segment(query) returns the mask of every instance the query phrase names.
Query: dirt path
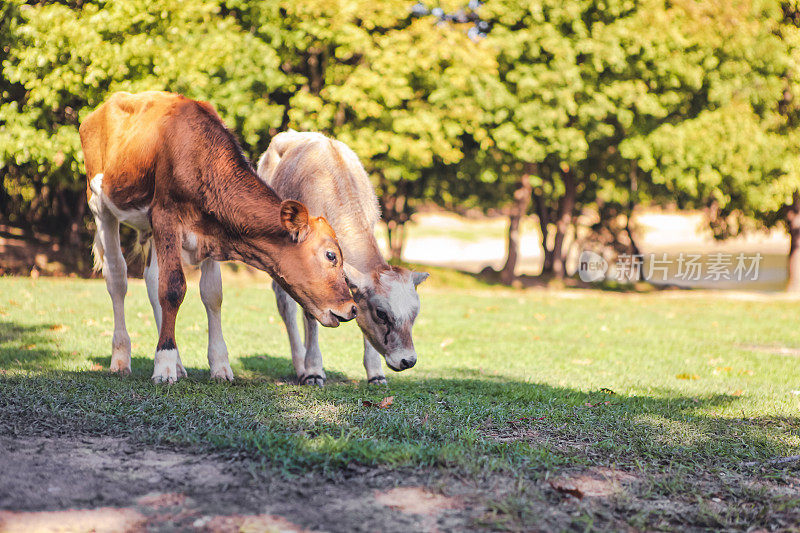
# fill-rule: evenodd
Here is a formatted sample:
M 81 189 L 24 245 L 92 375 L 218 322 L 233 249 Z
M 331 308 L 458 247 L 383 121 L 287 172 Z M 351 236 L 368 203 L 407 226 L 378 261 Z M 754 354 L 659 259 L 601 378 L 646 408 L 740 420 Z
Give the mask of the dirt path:
M 476 509 L 467 508 L 460 497 L 438 494 L 422 488 L 421 479 L 393 476 L 386 472 L 374 475 L 364 471 L 346 480 L 334 481 L 317 476 L 305 476 L 289 481 L 249 472 L 246 461 L 228 460 L 213 455 L 197 455 L 168 448 L 146 447 L 121 438 L 27 437 L 13 439 L 0 436 L 0 532 L 53 531 L 384 531 L 388 532 L 469 530 Z

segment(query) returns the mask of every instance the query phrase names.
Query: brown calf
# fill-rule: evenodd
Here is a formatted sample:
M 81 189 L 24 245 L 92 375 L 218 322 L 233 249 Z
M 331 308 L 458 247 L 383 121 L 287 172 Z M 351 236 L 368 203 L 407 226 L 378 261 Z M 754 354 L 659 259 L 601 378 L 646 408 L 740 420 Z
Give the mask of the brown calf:
M 119 222 L 138 230 L 141 243 L 153 238 L 145 274 L 159 332 L 153 378 L 157 382 L 173 382 L 185 374 L 175 342 L 175 317 L 187 290 L 181 259 L 201 264 L 201 295 L 209 316 L 209 338 L 220 325 L 221 285 L 219 269 L 214 261 L 239 260 L 267 272 L 325 326 L 336 327 L 340 321 L 353 319 L 357 312 L 343 275 L 342 254 L 334 233 L 324 218 L 311 218 L 303 203 L 281 200 L 274 191 L 260 180 L 212 106 L 171 93 L 147 92 L 138 94 L 116 93 L 81 122 L 80 133 L 88 180 L 88 201 L 97 225 L 95 248 L 96 266 L 101 267 L 112 299 L 115 322 L 112 350 L 111 371 L 130 373 L 130 339 L 125 327 L 124 298 L 127 288 L 127 272 L 119 241 Z M 232 380 L 226 346 L 208 346 L 212 377 Z

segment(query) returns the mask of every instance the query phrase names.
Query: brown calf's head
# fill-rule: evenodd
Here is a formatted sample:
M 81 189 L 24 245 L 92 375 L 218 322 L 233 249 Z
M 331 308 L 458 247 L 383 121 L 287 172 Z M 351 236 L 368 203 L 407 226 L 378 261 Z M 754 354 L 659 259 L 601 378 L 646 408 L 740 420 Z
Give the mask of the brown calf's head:
M 273 276 L 278 282 L 298 303 L 324 326 L 335 327 L 341 322 L 354 319 L 358 311 L 347 285 L 343 270 L 342 253 L 333 230 L 323 217 L 310 217 L 304 204 L 291 200 L 281 202 L 280 211 L 281 224 L 288 233 L 292 244 L 284 248 L 279 257 Z
M 415 288 L 430 275 L 423 272 L 415 272 L 399 267 L 389 267 L 374 275 L 365 275 L 346 264 L 345 268 L 350 287 L 359 310 L 357 320 L 360 327 L 375 349 L 384 356 L 386 363 L 392 370 L 399 371 L 413 367 L 416 363 L 417 357 L 412 338 L 412 327 L 420 309 L 420 300 Z

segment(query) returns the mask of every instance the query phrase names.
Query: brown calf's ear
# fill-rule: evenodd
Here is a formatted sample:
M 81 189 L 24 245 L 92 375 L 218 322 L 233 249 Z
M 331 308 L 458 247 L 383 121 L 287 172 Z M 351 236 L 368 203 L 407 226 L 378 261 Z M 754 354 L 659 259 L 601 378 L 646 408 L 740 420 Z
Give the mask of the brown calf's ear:
M 413 273 L 412 271 L 412 279 L 415 286 L 417 286 L 423 282 L 428 278 L 430 274 L 426 272 L 418 272 L 414 271 Z
M 292 200 L 285 200 L 281 203 L 280 210 L 280 217 L 283 228 L 287 231 L 295 242 L 301 242 L 305 237 L 310 229 L 309 224 L 309 214 L 307 209 L 302 203 Z

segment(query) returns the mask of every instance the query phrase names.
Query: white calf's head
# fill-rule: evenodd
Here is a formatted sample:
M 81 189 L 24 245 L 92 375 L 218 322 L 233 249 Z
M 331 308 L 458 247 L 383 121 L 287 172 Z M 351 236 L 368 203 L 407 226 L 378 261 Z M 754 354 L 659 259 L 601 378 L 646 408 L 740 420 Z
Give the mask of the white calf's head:
M 415 287 L 429 277 L 428 273 L 416 272 L 400 267 L 389 267 L 375 274 L 363 274 L 345 264 L 345 272 L 358 309 L 357 321 L 360 327 L 375 349 L 384 356 L 386 363 L 392 370 L 399 371 L 413 367 L 417 360 L 412 337 L 412 327 L 420 309 L 420 301 Z

